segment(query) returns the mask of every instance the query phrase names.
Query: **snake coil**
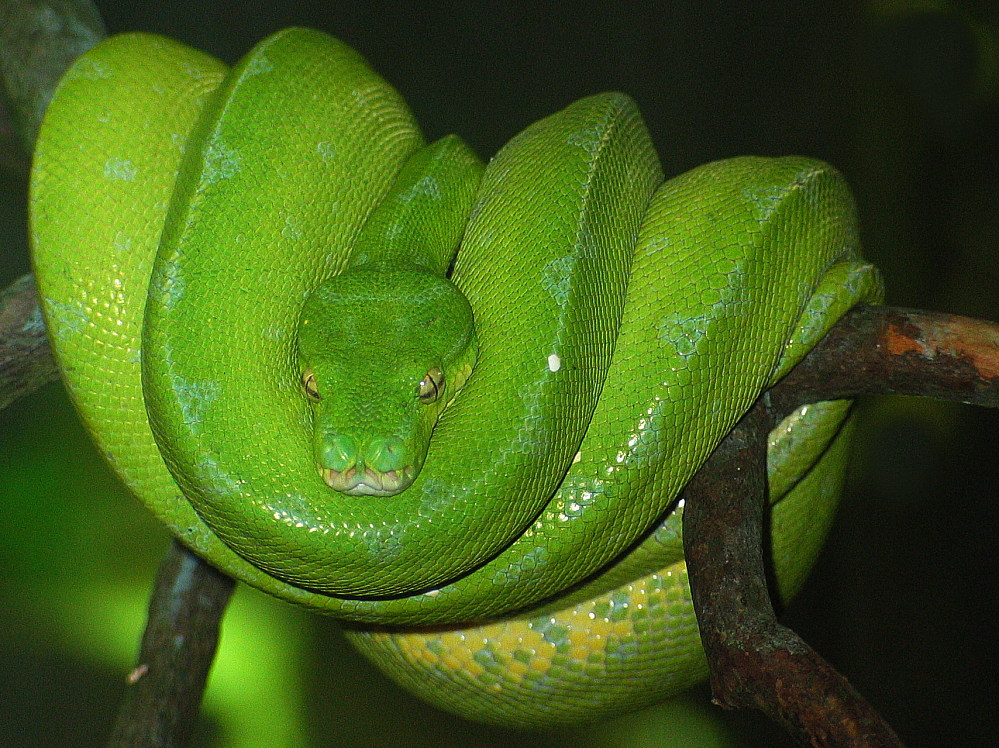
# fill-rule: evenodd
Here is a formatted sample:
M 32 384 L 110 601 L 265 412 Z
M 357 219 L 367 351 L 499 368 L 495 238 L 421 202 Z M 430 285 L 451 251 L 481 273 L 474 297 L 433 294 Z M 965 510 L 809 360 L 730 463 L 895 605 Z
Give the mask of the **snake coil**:
M 427 147 L 402 99 L 351 49 L 321 32 L 289 28 L 261 42 L 232 69 L 175 41 L 144 34 L 114 36 L 79 58 L 58 87 L 37 146 L 32 174 L 32 250 L 49 331 L 66 383 L 95 441 L 127 485 L 186 545 L 226 573 L 286 600 L 344 620 L 349 637 L 394 678 L 435 704 L 480 721 L 536 727 L 596 719 L 647 704 L 701 679 L 706 671 L 683 566 L 677 493 L 756 397 L 785 373 L 855 303 L 879 299 L 880 281 L 859 255 L 852 200 L 842 177 L 821 161 L 793 158 L 739 158 L 708 164 L 666 181 L 635 102 L 620 93 L 589 96 L 517 134 L 485 167 L 455 137 Z M 770 435 L 773 561 L 782 595 L 793 594 L 818 552 L 839 494 L 849 433 L 848 402 L 820 403 L 795 412 Z M 464 298 L 474 319 L 473 353 L 428 359 L 420 336 L 461 314 L 462 300 L 422 318 L 414 299 L 440 294 Z M 415 448 L 398 431 L 374 440 L 364 434 L 418 412 Z M 318 297 L 367 299 L 374 312 L 346 318 Z M 398 408 L 374 385 L 398 370 L 407 394 Z M 345 350 L 348 364 L 299 360 L 302 349 Z

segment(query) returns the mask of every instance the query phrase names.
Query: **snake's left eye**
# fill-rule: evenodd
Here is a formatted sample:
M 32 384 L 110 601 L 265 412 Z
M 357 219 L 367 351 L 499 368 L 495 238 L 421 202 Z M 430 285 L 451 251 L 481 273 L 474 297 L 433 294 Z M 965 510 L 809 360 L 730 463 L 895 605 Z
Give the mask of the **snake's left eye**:
M 421 403 L 428 404 L 432 403 L 437 400 L 440 395 L 443 391 L 445 382 L 443 370 L 439 367 L 432 367 L 419 383 L 417 389 L 417 396 Z
M 307 396 L 314 401 L 319 401 L 321 398 L 313 371 L 310 367 L 302 374 L 302 385 Z

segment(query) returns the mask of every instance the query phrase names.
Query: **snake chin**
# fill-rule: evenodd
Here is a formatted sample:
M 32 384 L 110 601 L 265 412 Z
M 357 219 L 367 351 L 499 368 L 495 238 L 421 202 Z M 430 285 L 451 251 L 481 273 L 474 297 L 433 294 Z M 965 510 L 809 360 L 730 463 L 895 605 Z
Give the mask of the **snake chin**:
M 319 468 L 320 474 L 327 485 L 337 491 L 351 495 L 390 496 L 400 493 L 412 483 L 415 477 L 415 468 L 411 465 L 401 469 L 381 472 L 366 468 L 360 470 L 353 466 L 343 471 L 339 471 L 328 468 Z

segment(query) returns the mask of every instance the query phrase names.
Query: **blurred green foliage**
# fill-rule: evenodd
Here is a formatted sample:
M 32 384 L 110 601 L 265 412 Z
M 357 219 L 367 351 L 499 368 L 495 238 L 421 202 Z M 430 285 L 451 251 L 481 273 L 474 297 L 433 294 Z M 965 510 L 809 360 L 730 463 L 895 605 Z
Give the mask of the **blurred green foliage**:
M 991 2 L 760 3 L 746 5 L 670 2 L 644 4 L 576 3 L 551 12 L 546 4 L 342 2 L 182 2 L 168 4 L 97 2 L 111 31 L 150 30 L 176 37 L 231 61 L 272 30 L 297 23 L 324 29 L 354 45 L 405 94 L 430 137 L 458 131 L 486 156 L 530 122 L 590 92 L 619 88 L 637 97 L 670 174 L 731 155 L 797 153 L 824 158 L 845 172 L 857 195 L 867 254 L 885 271 L 891 303 L 996 318 L 999 274 L 999 9 Z M 868 695 L 910 745 L 990 745 L 986 724 L 996 699 L 994 648 L 996 501 L 999 479 L 995 449 L 997 414 L 918 400 L 882 399 L 864 404 L 855 471 L 843 511 L 816 572 L 785 618 Z M 90 445 L 59 385 L 53 385 L 0 415 L 0 745 L 102 745 L 141 631 L 147 592 L 167 537 L 113 478 Z M 587 729 L 534 736 L 492 730 L 444 716 L 401 693 L 348 649 L 331 623 L 241 588 L 225 620 L 222 646 L 207 695 L 197 746 L 596 746 L 774 746 L 788 742 L 761 719 L 714 710 L 704 688 L 652 710 Z M 0 284 L 28 270 L 23 175 L 0 173 Z

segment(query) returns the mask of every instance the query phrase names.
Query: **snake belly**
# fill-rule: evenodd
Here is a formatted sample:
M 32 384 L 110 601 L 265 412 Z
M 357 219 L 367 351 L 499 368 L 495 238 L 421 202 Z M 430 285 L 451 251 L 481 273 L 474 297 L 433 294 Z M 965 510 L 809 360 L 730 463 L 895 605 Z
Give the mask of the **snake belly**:
M 295 334 L 306 298 L 354 262 L 368 224 L 424 141 L 401 97 L 349 47 L 320 32 L 290 28 L 264 40 L 232 69 L 175 41 L 141 33 L 111 37 L 78 60 L 60 83 L 38 138 L 31 181 L 33 259 L 49 332 L 68 390 L 89 431 L 121 478 L 182 543 L 225 572 L 273 595 L 342 620 L 353 643 L 394 678 L 430 702 L 472 719 L 529 728 L 590 721 L 658 701 L 704 677 L 706 670 L 681 556 L 679 490 L 759 394 L 786 373 L 852 305 L 881 298 L 879 274 L 860 258 L 852 199 L 842 177 L 825 163 L 803 158 L 739 158 L 711 163 L 666 181 L 635 103 L 621 93 L 588 97 L 525 129 L 488 162 L 469 206 L 442 206 L 464 224 L 456 258 L 447 246 L 435 262 L 471 304 L 479 348 L 476 368 L 437 422 L 421 472 L 398 496 L 351 496 L 330 489 L 314 467 L 310 436 L 314 417 L 301 386 Z M 802 407 L 771 433 L 769 455 L 773 563 L 782 597 L 793 595 L 821 547 L 840 492 L 849 437 L 849 402 Z

